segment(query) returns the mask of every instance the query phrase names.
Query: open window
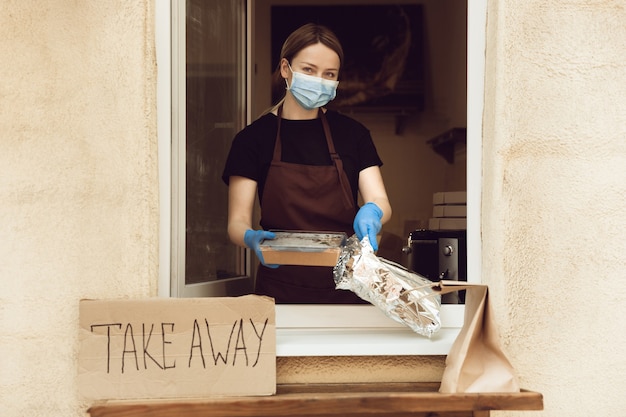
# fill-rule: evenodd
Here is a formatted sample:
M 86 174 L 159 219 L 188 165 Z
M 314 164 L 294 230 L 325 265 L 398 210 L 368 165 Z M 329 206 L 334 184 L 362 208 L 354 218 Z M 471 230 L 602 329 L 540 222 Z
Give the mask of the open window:
M 258 115 L 268 101 L 270 92 L 257 92 L 256 78 L 272 71 L 270 67 L 258 65 L 258 54 L 270 51 L 269 40 L 257 39 L 260 28 L 270 22 L 258 20 L 263 16 L 267 19 L 272 0 L 198 2 L 192 0 L 184 2 L 158 2 L 156 6 L 157 57 L 159 69 L 158 96 L 159 159 L 161 192 L 161 239 L 159 291 L 160 296 L 192 296 L 237 295 L 252 287 L 249 278 L 252 264 L 246 251 L 229 243 L 226 234 L 226 186 L 215 181 L 221 174 L 220 152 L 226 153 L 233 135 Z M 426 340 L 387 318 L 373 306 L 331 306 L 277 305 L 278 356 L 446 354 L 462 323 L 464 309 L 463 305 L 444 305 L 442 309 L 443 329 L 435 338 Z M 481 151 L 486 0 L 472 1 L 470 6 L 461 0 L 445 0 L 467 7 L 467 275 L 468 282 L 480 282 L 480 235 Z M 397 128 L 398 115 L 391 114 L 373 118 L 374 130 L 391 120 Z M 208 37 L 208 46 L 195 51 L 187 45 L 186 39 Z M 187 218 L 193 210 L 212 213 L 208 219 L 191 221 Z M 206 262 L 194 265 L 186 257 L 197 250 Z M 206 188 L 195 194 L 190 190 L 190 180 Z M 198 102 L 207 107 L 194 110 L 189 109 L 189 102 Z M 209 181 L 214 181 L 215 191 L 207 189 Z M 201 55 L 202 59 L 187 59 L 195 53 Z M 222 96 L 233 99 L 230 104 L 222 100 Z M 403 139 L 395 137 L 387 147 Z M 204 146 L 203 153 L 193 153 Z M 387 184 L 390 189 L 401 186 Z M 257 43 L 251 48 L 253 37 Z

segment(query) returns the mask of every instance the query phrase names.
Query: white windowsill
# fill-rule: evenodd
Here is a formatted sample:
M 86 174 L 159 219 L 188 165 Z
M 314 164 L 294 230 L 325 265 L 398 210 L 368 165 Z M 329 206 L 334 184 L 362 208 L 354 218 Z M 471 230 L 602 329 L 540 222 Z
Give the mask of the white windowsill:
M 460 330 L 456 328 L 443 328 L 434 336 L 430 339 L 417 335 L 410 330 L 398 329 L 371 328 L 373 329 L 277 329 L 277 346 L 276 355 L 280 357 L 303 356 L 367 356 L 422 355 L 446 355 L 449 351 Z
M 417 355 L 447 355 L 462 326 L 463 305 L 443 305 L 441 309 L 442 328 L 430 338 L 417 334 L 409 328 L 386 317 L 383 312 L 373 306 L 325 306 L 321 310 L 319 306 L 299 305 L 276 305 L 276 325 L 277 357 L 298 356 L 340 356 Z

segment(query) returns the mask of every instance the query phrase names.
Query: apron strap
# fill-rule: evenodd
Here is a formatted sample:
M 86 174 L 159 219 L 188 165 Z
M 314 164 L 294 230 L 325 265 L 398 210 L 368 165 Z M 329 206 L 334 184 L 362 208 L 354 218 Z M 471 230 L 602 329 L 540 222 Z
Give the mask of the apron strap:
M 335 149 L 334 144 L 328 123 L 325 115 L 320 107 L 319 112 L 324 130 L 331 159 L 337 170 L 340 184 L 343 191 L 344 203 L 347 207 L 352 207 L 354 206 L 352 193 L 348 178 L 344 170 L 342 161 Z
M 277 112 L 277 129 L 274 149 L 273 156 L 273 162 L 277 162 L 281 161 L 282 153 L 281 143 L 280 136 L 281 125 L 282 115 L 282 105 L 279 105 Z

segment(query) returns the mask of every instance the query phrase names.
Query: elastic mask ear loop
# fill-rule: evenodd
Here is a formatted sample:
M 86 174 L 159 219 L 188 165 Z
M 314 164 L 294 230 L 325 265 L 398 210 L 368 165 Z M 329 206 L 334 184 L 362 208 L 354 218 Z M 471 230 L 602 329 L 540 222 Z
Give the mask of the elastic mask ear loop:
M 286 90 L 290 90 L 290 86 L 289 85 L 288 80 L 287 78 L 283 79 L 285 80 L 286 86 Z M 290 70 L 292 72 L 292 76 L 293 78 L 293 73 L 294 73 L 291 67 L 289 62 L 288 61 L 288 66 Z M 292 83 L 293 85 L 293 82 Z

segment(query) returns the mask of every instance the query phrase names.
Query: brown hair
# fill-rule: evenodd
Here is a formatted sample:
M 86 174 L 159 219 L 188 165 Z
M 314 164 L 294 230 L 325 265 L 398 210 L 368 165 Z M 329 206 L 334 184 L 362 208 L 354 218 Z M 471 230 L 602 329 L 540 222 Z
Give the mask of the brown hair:
M 281 50 L 280 57 L 277 67 L 272 76 L 272 97 L 274 102 L 280 101 L 284 98 L 285 92 L 285 83 L 280 72 L 280 62 L 284 59 L 291 63 L 292 59 L 296 55 L 303 49 L 314 44 L 321 43 L 338 54 L 341 66 L 344 59 L 343 49 L 337 37 L 329 28 L 322 25 L 312 23 L 308 23 L 300 27 L 291 33 L 284 42 Z

